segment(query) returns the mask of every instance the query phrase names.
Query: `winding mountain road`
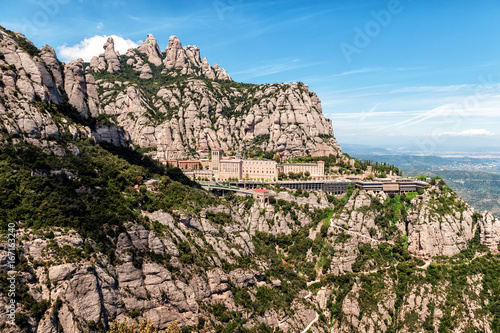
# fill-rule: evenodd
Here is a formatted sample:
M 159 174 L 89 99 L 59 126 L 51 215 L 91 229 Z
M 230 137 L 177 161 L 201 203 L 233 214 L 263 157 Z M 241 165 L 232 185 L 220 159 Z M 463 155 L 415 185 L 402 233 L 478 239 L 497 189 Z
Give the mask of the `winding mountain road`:
M 318 313 L 316 313 L 316 316 L 314 320 L 310 322 L 308 326 L 302 331 L 300 332 L 302 333 L 306 333 L 312 326 L 313 325 L 318 321 L 319 317 Z
M 330 221 L 330 226 L 338 229 L 349 235 L 354 236 L 361 237 L 371 241 L 377 244 L 379 244 L 383 242 L 392 243 L 391 241 L 384 241 L 373 238 L 372 238 L 361 233 L 356 231 L 353 231 L 345 229 L 344 228 L 333 223 L 333 220 Z

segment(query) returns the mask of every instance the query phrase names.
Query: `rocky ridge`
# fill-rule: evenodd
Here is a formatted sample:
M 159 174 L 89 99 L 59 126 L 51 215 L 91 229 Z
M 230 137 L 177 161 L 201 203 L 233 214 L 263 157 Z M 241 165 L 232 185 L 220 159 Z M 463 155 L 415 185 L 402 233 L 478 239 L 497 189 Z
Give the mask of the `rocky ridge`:
M 67 102 L 84 118 L 97 120 L 97 126 L 79 127 L 80 135 L 123 145 L 128 143 L 170 151 L 169 158 L 186 158 L 211 149 L 222 149 L 228 153 L 232 151 L 257 155 L 267 152 L 280 153 L 283 157 L 310 154 L 321 155 L 338 154 L 342 151 L 334 138 L 331 121 L 324 118 L 319 98 L 302 83 L 264 85 L 263 86 L 235 83 L 219 65 L 210 66 L 205 58 L 201 59 L 197 46 L 182 46 L 177 37 L 172 36 L 165 51 L 161 53 L 155 38 L 151 35 L 136 49 L 129 49 L 125 55 L 118 55 L 111 37 L 104 44 L 104 52 L 87 64 L 81 58 L 64 65 L 57 60 L 54 50 L 49 45 L 38 50 L 21 34 L 0 29 L 0 74 L 2 82 L 0 86 L 0 117 L 7 134 L 46 138 L 77 133 L 52 118 L 50 112 L 44 112 L 36 102 L 60 105 Z

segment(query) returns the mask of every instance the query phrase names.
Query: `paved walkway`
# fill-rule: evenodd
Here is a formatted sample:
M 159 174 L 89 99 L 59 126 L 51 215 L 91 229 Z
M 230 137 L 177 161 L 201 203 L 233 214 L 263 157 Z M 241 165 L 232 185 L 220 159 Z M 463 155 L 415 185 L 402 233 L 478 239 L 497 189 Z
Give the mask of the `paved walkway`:
M 310 281 L 306 283 L 307 287 L 311 286 L 311 285 L 322 281 L 318 279 L 317 280 L 311 281 Z

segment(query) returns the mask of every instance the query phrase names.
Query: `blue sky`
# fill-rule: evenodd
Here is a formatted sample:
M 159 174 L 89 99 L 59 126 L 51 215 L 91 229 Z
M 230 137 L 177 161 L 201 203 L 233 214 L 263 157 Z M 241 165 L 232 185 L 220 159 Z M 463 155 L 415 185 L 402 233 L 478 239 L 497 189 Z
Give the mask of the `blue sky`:
M 336 137 L 342 143 L 368 144 L 376 146 L 413 147 L 423 153 L 479 147 L 500 147 L 500 0 L 466 1 L 462 0 L 427 1 L 423 0 L 357 1 L 305 1 L 301 0 L 267 1 L 221 0 L 168 1 L 24 0 L 4 0 L 0 14 L 0 24 L 9 29 L 22 32 L 39 47 L 45 44 L 53 46 L 65 62 L 86 48 L 90 52 L 100 53 L 102 49 L 88 44 L 100 36 L 119 35 L 124 48 L 144 40 L 149 32 L 155 36 L 162 50 L 167 46 L 169 36 L 177 34 L 183 45 L 198 45 L 211 64 L 218 62 L 236 81 L 263 83 L 302 81 L 318 94 L 323 103 L 323 114 L 332 120 Z M 88 45 L 78 45 L 87 38 Z

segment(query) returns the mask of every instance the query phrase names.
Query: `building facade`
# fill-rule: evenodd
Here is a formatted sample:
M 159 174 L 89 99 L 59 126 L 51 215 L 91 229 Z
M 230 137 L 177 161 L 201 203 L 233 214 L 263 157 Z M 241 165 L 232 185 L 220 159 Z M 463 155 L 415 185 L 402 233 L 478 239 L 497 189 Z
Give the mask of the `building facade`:
M 214 174 L 215 174 L 215 178 L 222 179 L 238 179 L 238 180 L 242 179 L 242 167 L 243 161 L 240 159 L 236 159 L 234 160 L 223 160 L 219 161 L 218 173 L 217 175 L 216 170 L 213 170 Z
M 275 161 L 271 160 L 261 160 L 234 158 L 222 158 L 223 154 L 222 150 L 213 150 L 211 153 L 211 161 L 207 159 L 197 160 L 179 160 L 169 159 L 169 151 L 163 148 L 158 151 L 156 156 L 157 160 L 163 163 L 186 170 L 210 170 L 214 179 L 226 180 L 230 179 L 245 180 L 277 181 L 279 172 L 283 172 L 287 174 L 290 172 L 297 173 L 304 173 L 309 172 L 309 176 L 316 178 L 324 176 L 324 162 L 312 163 L 279 164 Z M 203 177 L 212 178 L 205 175 Z
M 265 206 L 269 201 L 270 192 L 268 191 L 264 189 L 255 189 L 253 192 L 253 196 L 255 200 L 261 207 L 265 207 Z
M 409 179 L 381 179 L 374 181 L 357 181 L 356 183 L 357 187 L 367 191 L 379 192 L 383 192 L 390 195 L 394 195 L 396 194 L 414 192 L 424 188 L 428 185 L 426 182 L 421 181 L 417 181 Z
M 236 179 L 240 180 L 245 179 L 276 181 L 278 177 L 278 165 L 275 161 L 267 160 L 233 159 L 222 159 L 222 151 L 218 150 L 214 150 L 212 153 L 212 164 L 211 168 L 215 178 L 223 180 L 228 179 Z
M 321 177 L 325 175 L 325 169 L 323 161 L 318 161 L 318 163 L 297 163 L 281 164 L 279 167 L 279 171 L 287 175 L 291 172 L 296 173 L 300 173 L 301 171 L 304 175 L 306 171 L 309 172 L 311 177 Z
M 276 181 L 278 178 L 278 165 L 275 161 L 269 160 L 242 160 L 242 179 L 259 179 Z
M 279 172 L 285 172 L 304 173 L 308 171 L 311 177 L 320 177 L 324 176 L 324 161 L 319 161 L 316 163 L 279 164 L 275 161 L 271 160 L 235 159 L 222 159 L 222 150 L 212 150 L 212 156 L 211 169 L 216 179 L 260 180 L 273 181 L 277 181 Z

